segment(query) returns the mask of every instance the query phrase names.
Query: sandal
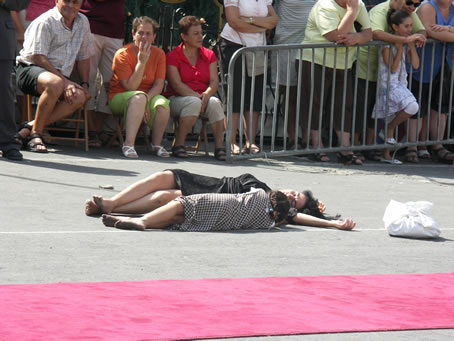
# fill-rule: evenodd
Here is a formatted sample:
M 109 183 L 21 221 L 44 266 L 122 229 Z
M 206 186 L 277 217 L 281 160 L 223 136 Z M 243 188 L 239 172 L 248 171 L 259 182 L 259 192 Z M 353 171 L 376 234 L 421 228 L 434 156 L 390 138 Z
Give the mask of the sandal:
M 88 134 L 88 146 L 92 148 L 100 148 L 102 145 L 102 143 L 98 136 L 97 132 L 93 131 L 89 131 Z
M 26 147 L 28 151 L 39 153 L 48 153 L 48 151 L 46 145 L 44 144 L 42 135 L 38 133 L 34 133 L 30 135 L 28 140 L 27 147 Z
M 188 158 L 188 154 L 186 153 L 185 148 L 183 145 L 180 145 L 172 147 L 172 154 L 174 157 L 181 158 Z
M 329 162 L 331 161 L 327 154 L 323 153 L 315 153 L 317 154 L 312 154 L 309 158 L 314 161 L 321 162 Z
M 364 164 L 362 162 L 356 155 L 352 154 L 343 154 L 339 152 L 337 155 L 338 162 L 343 163 L 345 164 L 343 165 L 360 165 Z
M 234 155 L 239 155 L 240 153 L 240 147 L 236 144 L 232 144 L 231 147 L 231 154 Z
M 430 153 L 429 153 L 427 149 L 421 149 L 419 150 L 418 151 L 418 157 L 422 159 L 430 159 L 432 158 Z
M 402 163 L 403 162 L 399 160 L 392 158 L 394 159 L 388 159 L 382 158 L 381 157 L 380 162 L 385 163 L 391 164 L 394 165 L 401 165 Z
M 249 147 L 246 147 L 246 145 L 243 149 L 243 153 L 247 154 L 251 153 L 252 154 L 256 154 L 260 152 L 260 148 L 255 144 L 253 144 Z
M 361 151 L 355 151 L 354 154 L 356 157 L 362 161 L 365 161 L 365 157 Z
M 381 158 L 381 152 L 377 150 L 365 150 L 364 149 L 363 154 L 367 160 L 372 161 L 374 161 L 379 162 Z
M 122 152 L 125 157 L 130 158 L 138 158 L 138 155 L 134 147 L 135 146 L 128 146 L 124 144 L 123 144 L 122 148 Z
M 450 152 L 445 148 L 444 147 L 440 147 L 440 148 L 430 150 L 432 151 L 432 158 L 435 162 L 436 161 L 449 164 L 453 162 L 454 160 L 454 153 Z
M 217 160 L 221 161 L 225 161 L 226 159 L 226 152 L 224 148 L 217 148 L 215 149 L 214 158 Z
M 405 153 L 405 158 L 407 162 L 412 163 L 419 163 L 419 160 L 417 150 L 413 149 L 407 149 Z
M 18 131 L 14 137 L 16 141 L 20 144 L 21 144 L 21 150 L 25 150 L 26 149 L 29 138 L 28 137 L 31 133 L 33 128 L 32 125 L 29 124 L 29 122 L 25 122 L 20 126 Z M 26 137 L 23 136 L 19 133 L 24 129 L 29 130 L 29 132 Z
M 20 145 L 20 149 L 23 150 L 25 150 L 27 145 L 28 139 L 24 137 L 18 133 L 17 132 L 14 136 L 14 140 Z
M 170 156 L 170 155 L 164 147 L 160 145 L 155 145 L 151 144 L 152 153 L 157 156 L 166 158 Z

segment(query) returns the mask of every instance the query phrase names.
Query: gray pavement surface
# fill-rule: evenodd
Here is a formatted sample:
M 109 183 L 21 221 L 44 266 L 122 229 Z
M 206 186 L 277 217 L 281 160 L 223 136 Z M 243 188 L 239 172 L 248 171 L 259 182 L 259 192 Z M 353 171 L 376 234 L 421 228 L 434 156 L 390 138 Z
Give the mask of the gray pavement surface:
M 119 148 L 91 150 L 87 153 L 70 145 L 63 145 L 48 154 L 24 152 L 25 162 L 12 162 L 0 157 L 0 284 L 119 281 L 235 277 L 306 276 L 454 272 L 454 166 L 428 162 L 398 166 L 368 162 L 362 167 L 333 163 L 323 164 L 292 156 L 276 160 L 258 159 L 226 164 L 200 154 L 191 156 L 188 160 L 156 158 L 138 147 L 140 160 L 128 160 L 121 156 Z M 357 228 L 350 232 L 309 227 L 286 226 L 281 229 L 261 232 L 209 233 L 189 233 L 164 231 L 134 232 L 116 230 L 103 226 L 99 218 L 84 216 L 84 201 L 94 194 L 111 196 L 143 177 L 166 168 L 178 168 L 213 176 L 235 176 L 249 171 L 273 188 L 311 189 L 326 205 L 328 213 L 340 213 L 357 221 Z M 434 240 L 417 240 L 388 237 L 381 218 L 390 199 L 401 201 L 427 200 L 434 203 L 433 215 L 442 229 L 442 238 Z M 454 330 L 414 331 L 304 335 L 252 338 L 269 340 L 454 340 Z M 113 190 L 99 189 L 106 185 L 113 185 Z

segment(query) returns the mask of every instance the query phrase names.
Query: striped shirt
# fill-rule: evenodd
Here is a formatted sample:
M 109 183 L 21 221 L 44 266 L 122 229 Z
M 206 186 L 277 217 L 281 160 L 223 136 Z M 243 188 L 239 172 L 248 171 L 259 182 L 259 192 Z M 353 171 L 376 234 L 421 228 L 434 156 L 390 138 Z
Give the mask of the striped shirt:
M 63 17 L 56 6 L 41 15 L 30 24 L 25 33 L 23 48 L 17 58 L 17 62 L 28 64 L 32 64 L 31 55 L 43 55 L 47 57 L 51 65 L 59 71 L 65 76 L 69 77 L 73 69 L 76 60 L 87 60 L 91 55 L 90 43 L 91 39 L 90 28 L 88 20 L 85 16 L 79 13 L 74 20 L 72 30 L 65 26 Z

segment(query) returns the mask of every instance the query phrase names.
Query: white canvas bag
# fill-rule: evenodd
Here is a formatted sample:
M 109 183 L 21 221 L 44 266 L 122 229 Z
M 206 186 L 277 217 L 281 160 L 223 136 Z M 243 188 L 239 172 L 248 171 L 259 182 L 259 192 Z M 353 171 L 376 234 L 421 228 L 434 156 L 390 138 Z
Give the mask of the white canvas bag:
M 432 209 L 433 205 L 431 202 L 423 201 L 401 203 L 391 199 L 386 209 L 383 218 L 385 228 L 391 236 L 397 236 L 415 238 L 438 238 L 441 232 L 438 225 L 433 218 L 429 215 Z

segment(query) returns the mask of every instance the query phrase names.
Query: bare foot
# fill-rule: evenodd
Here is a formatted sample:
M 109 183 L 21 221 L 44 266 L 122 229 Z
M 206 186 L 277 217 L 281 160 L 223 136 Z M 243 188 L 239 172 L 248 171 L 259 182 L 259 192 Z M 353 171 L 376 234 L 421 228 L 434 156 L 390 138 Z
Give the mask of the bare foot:
M 114 227 L 119 229 L 130 230 L 137 230 L 144 231 L 146 228 L 144 224 L 139 220 L 131 218 L 127 218 L 123 219 L 119 219 L 115 224 Z
M 102 217 L 102 221 L 105 226 L 111 227 L 115 227 L 115 223 L 119 221 L 120 219 L 120 217 L 113 216 L 111 215 L 103 214 Z
M 93 196 L 93 201 L 99 209 L 100 213 L 104 213 L 109 214 L 112 212 L 112 208 L 106 206 L 109 206 L 105 204 L 105 200 L 106 201 L 102 196 L 94 195 Z
M 97 215 L 101 213 L 98 207 L 94 201 L 89 199 L 90 200 L 86 200 L 85 205 L 85 214 L 88 216 Z

